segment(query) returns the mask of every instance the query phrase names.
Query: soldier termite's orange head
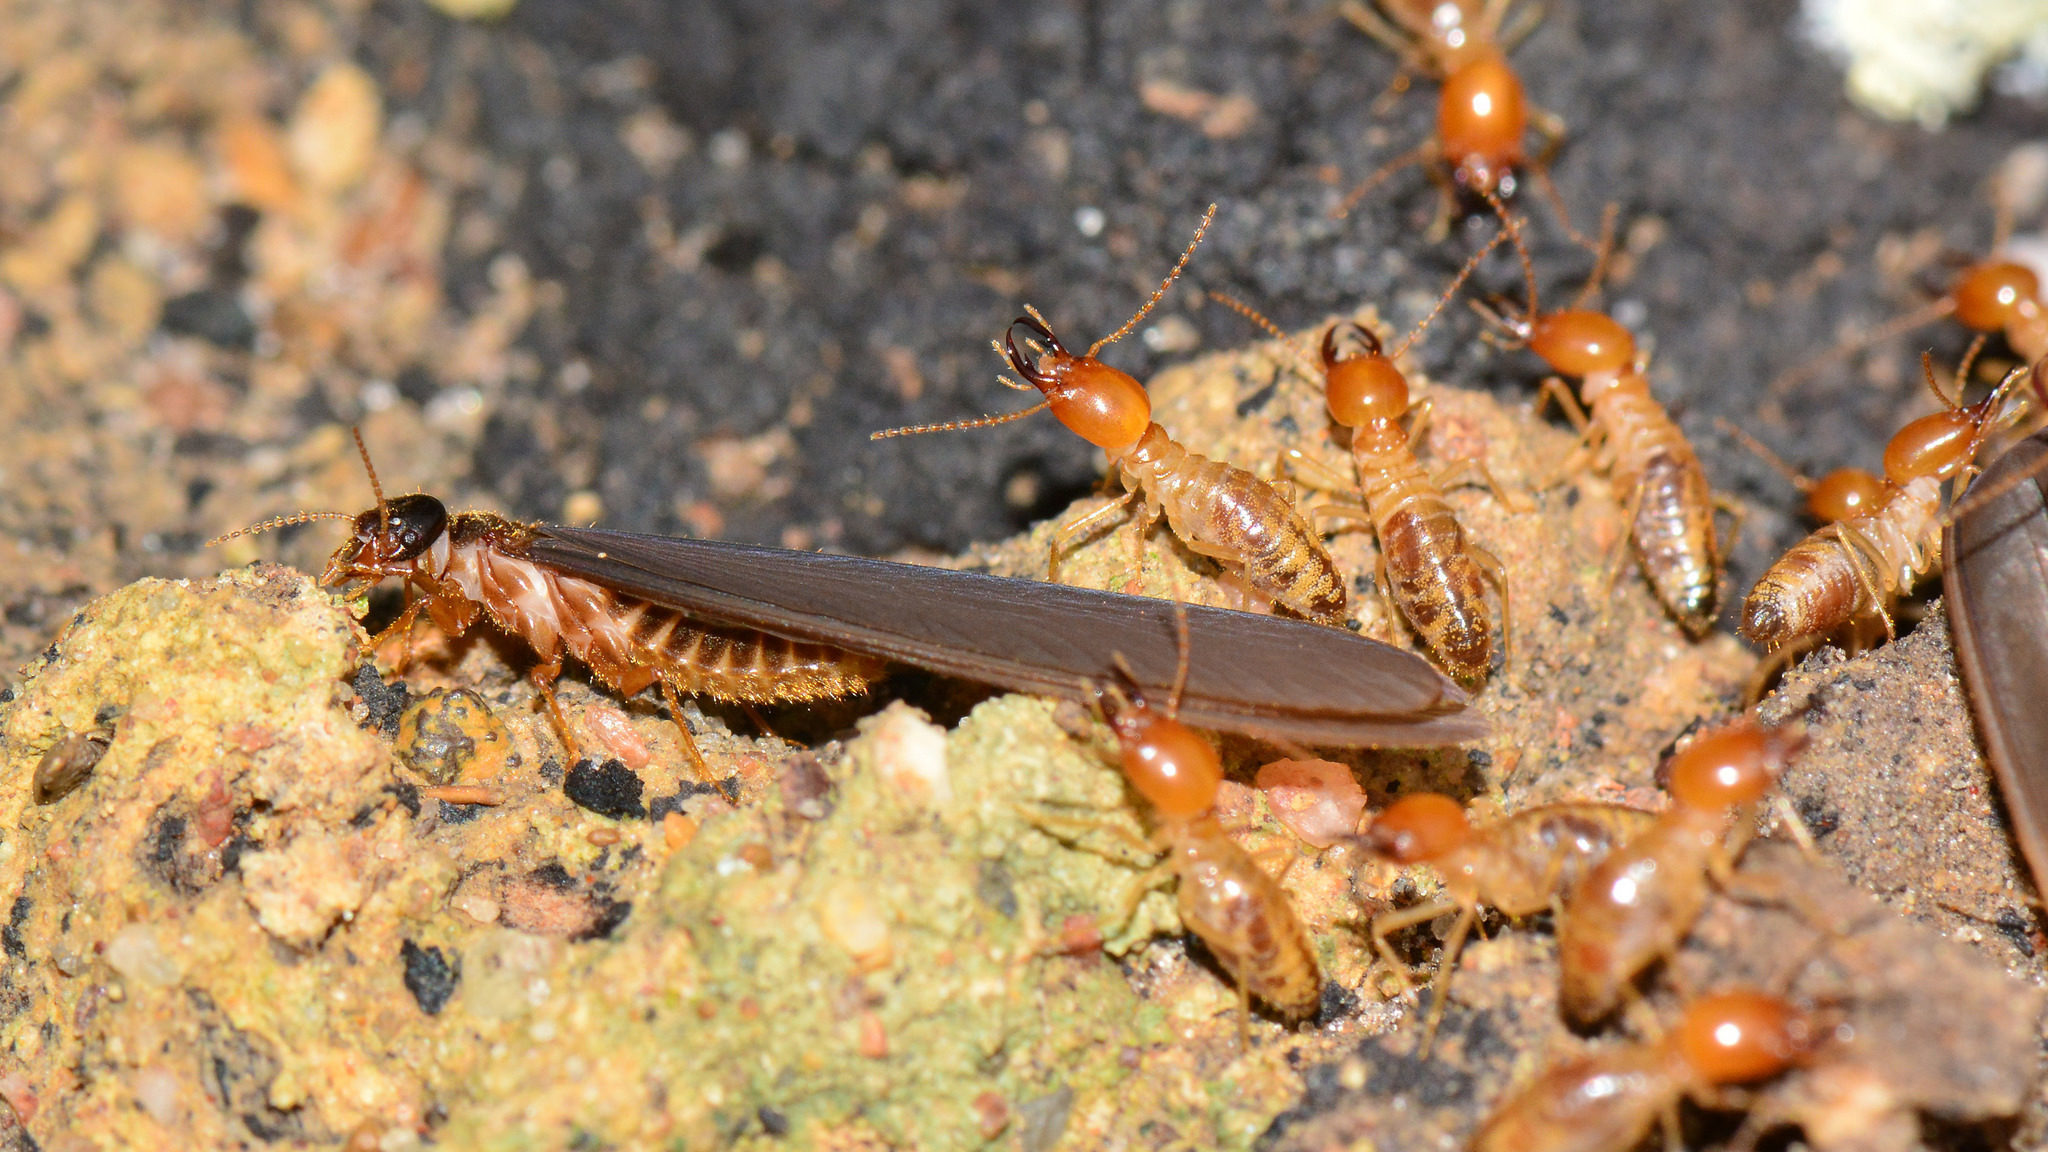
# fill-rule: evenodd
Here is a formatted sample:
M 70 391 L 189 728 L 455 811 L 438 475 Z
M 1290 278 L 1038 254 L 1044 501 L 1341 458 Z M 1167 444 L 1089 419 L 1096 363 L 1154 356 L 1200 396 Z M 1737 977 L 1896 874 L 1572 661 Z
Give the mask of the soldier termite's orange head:
M 1352 429 L 1369 423 L 1397 420 L 1409 409 L 1409 388 L 1404 376 L 1384 353 L 1380 339 L 1363 325 L 1349 323 L 1354 340 L 1364 348 L 1362 353 L 1341 356 L 1337 337 L 1346 324 L 1333 325 L 1326 333 L 1320 350 L 1325 373 L 1326 401 L 1333 420 Z
M 1134 377 L 1099 361 L 1091 354 L 1073 355 L 1061 343 L 1036 310 L 1016 319 L 1004 336 L 1003 352 L 1014 371 L 1044 395 L 1054 416 L 1076 434 L 1118 457 L 1140 438 L 1150 423 L 1149 397 Z M 1043 353 L 1035 363 L 1018 345 L 1013 333 L 1020 324 L 1043 342 Z
M 1698 810 L 1715 810 L 1756 801 L 1770 789 L 1790 759 L 1806 746 L 1804 727 L 1796 723 L 1771 728 L 1747 716 L 1704 734 L 1674 756 L 1668 767 L 1668 790 L 1677 806 Z
M 1385 809 L 1361 838 L 1366 851 L 1386 860 L 1404 865 L 1430 862 L 1462 847 L 1470 839 L 1471 829 L 1464 807 L 1450 797 L 1435 793 L 1415 793 L 1397 799 Z
M 417 559 L 428 551 L 444 535 L 449 516 L 441 500 L 423 493 L 413 493 L 385 502 L 352 518 L 352 537 L 333 552 L 320 578 L 322 585 L 340 588 L 362 583 L 373 584 L 386 577 L 407 575 Z

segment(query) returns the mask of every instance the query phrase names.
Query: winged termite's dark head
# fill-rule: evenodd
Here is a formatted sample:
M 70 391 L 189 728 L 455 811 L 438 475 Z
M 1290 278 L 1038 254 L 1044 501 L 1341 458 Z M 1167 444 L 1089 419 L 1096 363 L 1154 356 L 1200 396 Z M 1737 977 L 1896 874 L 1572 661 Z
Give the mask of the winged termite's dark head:
M 422 492 L 398 497 L 354 517 L 352 537 L 333 553 L 320 580 L 331 588 L 360 582 L 375 582 L 389 576 L 402 575 L 445 534 L 449 517 L 443 502 Z

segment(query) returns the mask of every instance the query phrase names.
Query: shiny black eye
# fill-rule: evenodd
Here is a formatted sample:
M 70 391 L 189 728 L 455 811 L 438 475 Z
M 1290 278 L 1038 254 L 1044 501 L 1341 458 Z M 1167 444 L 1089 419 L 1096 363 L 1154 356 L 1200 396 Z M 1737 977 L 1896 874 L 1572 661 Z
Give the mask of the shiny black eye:
M 447 510 L 441 501 L 422 492 L 393 498 L 387 505 L 390 529 L 389 543 L 395 550 L 386 555 L 392 561 L 410 560 L 423 552 L 444 532 L 447 521 Z

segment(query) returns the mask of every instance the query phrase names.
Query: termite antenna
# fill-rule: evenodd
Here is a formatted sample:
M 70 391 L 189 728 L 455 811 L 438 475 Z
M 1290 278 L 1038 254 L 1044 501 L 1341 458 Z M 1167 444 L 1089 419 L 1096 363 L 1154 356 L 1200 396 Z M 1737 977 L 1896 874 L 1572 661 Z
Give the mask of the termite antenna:
M 207 541 L 205 546 L 212 547 L 234 539 L 292 525 L 327 519 L 354 520 L 353 515 L 337 512 L 303 512 L 286 516 L 282 516 L 254 525 L 219 535 Z
M 1828 365 L 1846 356 L 1932 322 L 1954 312 L 1956 305 L 1952 294 L 1947 294 L 1929 303 L 1855 335 L 1798 363 L 1770 381 L 1768 388 L 1774 394 L 1793 389 L 1816 375 Z
M 389 536 L 389 516 L 388 505 L 371 461 L 360 427 L 355 425 L 351 431 L 373 490 L 379 515 L 380 536 Z
M 1176 599 L 1173 603 L 1176 626 L 1178 658 L 1175 677 L 1169 697 L 1166 715 L 1170 719 L 1176 719 L 1181 698 L 1189 671 L 1191 640 L 1187 608 L 1183 602 Z
M 1985 491 L 1980 492 L 1973 486 L 1955 502 L 1946 519 L 1950 522 L 1959 520 L 2022 484 L 2033 481 L 2042 469 L 2031 467 L 2014 476 L 2005 478 Z M 1999 386 L 1984 402 L 1988 405 L 2007 394 L 2021 376 L 2029 377 L 2037 394 L 2041 394 L 2043 389 L 2040 372 L 2044 364 L 2048 364 L 2048 357 L 2029 366 L 2013 368 L 2002 380 Z M 1987 409 L 1987 417 L 1973 439 L 1973 455 L 1975 444 L 1981 443 L 1981 435 L 1987 435 L 1991 424 L 1992 409 Z M 2048 404 L 2048 396 L 2043 396 L 2043 402 Z
M 1312 379 L 1314 361 L 1308 354 L 1306 350 L 1276 324 L 1246 302 L 1225 293 L 1211 290 L 1206 294 L 1209 299 L 1236 312 L 1254 324 L 1295 353 L 1309 369 Z
M 1734 439 L 1790 482 L 1803 494 L 1810 494 L 1816 486 L 1816 482 L 1795 468 L 1781 456 L 1739 426 L 1723 417 L 1716 416 L 1713 421 L 1718 430 Z
M 1472 255 L 1439 297 L 1428 313 L 1421 319 L 1415 327 L 1388 356 L 1389 360 L 1400 358 L 1437 318 L 1453 296 L 1476 271 L 1487 255 L 1508 239 L 1508 232 L 1504 229 L 1495 234 L 1485 245 Z
M 1603 210 L 1600 238 L 1595 253 L 1595 264 L 1589 276 L 1570 306 L 1574 310 L 1581 308 L 1603 281 L 1613 253 L 1618 212 L 1618 205 L 1611 201 Z
M 875 432 L 870 435 L 871 441 L 897 437 L 987 427 L 1008 423 L 1030 416 L 1048 408 L 1050 404 L 1049 400 L 1015 413 L 985 416 L 977 418 L 895 428 Z M 1004 378 L 998 378 L 1014 387 L 1020 387 Z
M 1436 146 L 1434 141 L 1426 141 L 1388 160 L 1351 189 L 1330 213 L 1332 219 L 1341 220 L 1347 218 L 1350 213 L 1367 195 L 1395 173 L 1408 166 L 1428 159 L 1435 154 Z
M 1203 239 L 1216 214 L 1217 205 L 1213 202 L 1208 208 L 1193 238 L 1172 270 L 1147 301 L 1125 324 L 1106 337 L 1095 342 L 1084 356 L 1091 358 L 1102 348 L 1120 339 L 1135 327 L 1163 297 L 1165 293 L 1184 271 L 1196 249 Z

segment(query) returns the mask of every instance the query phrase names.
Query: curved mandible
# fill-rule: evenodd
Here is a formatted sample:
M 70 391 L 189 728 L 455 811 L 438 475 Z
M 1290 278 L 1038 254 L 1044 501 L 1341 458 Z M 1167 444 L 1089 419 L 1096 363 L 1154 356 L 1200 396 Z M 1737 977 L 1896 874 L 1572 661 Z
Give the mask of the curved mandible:
M 1340 357 L 1337 353 L 1337 335 L 1339 328 L 1347 324 L 1354 331 L 1369 356 L 1378 357 L 1383 356 L 1383 345 L 1379 338 L 1368 328 L 1354 321 L 1345 321 L 1333 325 L 1327 330 L 1321 346 L 1322 363 L 1326 370 L 1351 357 Z
M 1028 315 L 1017 317 L 1006 331 L 1004 341 L 1006 355 L 1012 367 L 1028 382 L 1037 387 L 1043 388 L 1050 382 L 1018 346 L 1014 338 L 1014 330 L 1020 324 L 1045 342 L 1048 348 L 1056 355 L 1065 356 L 1069 355 L 1050 328 L 1035 316 Z

